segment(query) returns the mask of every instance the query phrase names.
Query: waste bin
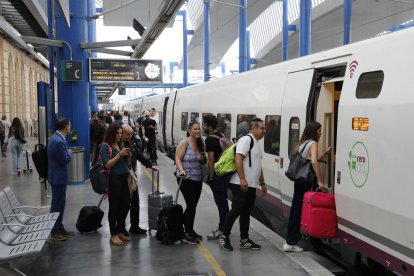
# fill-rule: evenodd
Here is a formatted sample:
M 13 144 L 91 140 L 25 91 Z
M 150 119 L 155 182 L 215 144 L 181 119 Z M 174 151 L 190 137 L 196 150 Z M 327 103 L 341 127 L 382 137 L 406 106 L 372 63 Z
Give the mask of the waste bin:
M 72 158 L 70 163 L 69 176 L 68 180 L 69 184 L 72 183 L 83 183 L 85 179 L 85 173 L 84 156 L 85 148 L 83 147 L 69 147 L 69 148 L 72 152 Z

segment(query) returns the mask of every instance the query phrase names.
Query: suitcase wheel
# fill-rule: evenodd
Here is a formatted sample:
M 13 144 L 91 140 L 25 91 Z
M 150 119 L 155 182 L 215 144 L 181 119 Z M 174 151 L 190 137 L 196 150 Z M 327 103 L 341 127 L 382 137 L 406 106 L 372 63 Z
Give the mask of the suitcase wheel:
M 23 170 L 24 173 L 26 173 L 26 170 Z
M 34 172 L 33 171 L 33 169 L 30 169 L 30 173 Z

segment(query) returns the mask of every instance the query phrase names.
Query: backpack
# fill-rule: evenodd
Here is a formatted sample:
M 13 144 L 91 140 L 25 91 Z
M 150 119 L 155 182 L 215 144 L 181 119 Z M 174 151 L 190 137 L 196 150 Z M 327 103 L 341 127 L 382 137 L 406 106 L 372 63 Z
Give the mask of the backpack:
M 216 175 L 220 176 L 224 176 L 229 174 L 233 174 L 236 170 L 235 156 L 237 143 L 234 143 L 224 151 L 221 155 L 219 159 L 214 165 Z M 246 135 L 251 138 L 249 153 L 248 151 L 249 159 L 249 167 L 251 167 L 251 150 L 254 146 L 254 142 L 253 138 L 249 135 Z
M 231 140 L 224 136 L 224 134 L 220 133 L 222 135 L 221 137 L 213 134 L 208 137 L 213 137 L 217 139 L 219 139 L 220 146 L 222 151 L 223 152 L 230 147 L 233 143 Z
M 47 147 L 41 144 L 37 144 L 33 153 L 32 154 L 32 159 L 36 169 L 38 171 L 39 177 L 45 180 L 47 179 L 48 175 L 48 164 Z
M 4 125 L 0 119 L 0 136 L 4 136 L 5 134 L 5 129 Z

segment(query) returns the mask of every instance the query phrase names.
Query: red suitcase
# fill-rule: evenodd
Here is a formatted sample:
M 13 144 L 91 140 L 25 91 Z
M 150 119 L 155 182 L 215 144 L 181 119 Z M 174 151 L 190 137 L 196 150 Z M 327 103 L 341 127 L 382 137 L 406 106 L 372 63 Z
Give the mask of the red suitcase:
M 333 194 L 324 193 L 320 192 L 306 192 L 304 196 L 302 211 L 301 226 L 301 231 L 303 235 L 309 236 L 317 238 L 334 238 L 336 235 L 337 224 L 337 220 L 335 204 L 335 198 Z

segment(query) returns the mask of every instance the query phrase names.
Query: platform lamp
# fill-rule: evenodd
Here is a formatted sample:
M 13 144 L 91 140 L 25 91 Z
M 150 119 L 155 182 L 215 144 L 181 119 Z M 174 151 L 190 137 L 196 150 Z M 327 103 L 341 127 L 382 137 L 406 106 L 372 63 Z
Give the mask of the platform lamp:
M 133 21 L 133 26 L 134 30 L 138 32 L 138 33 L 142 38 L 142 36 L 145 31 L 145 27 L 140 24 L 137 19 L 134 18 Z

